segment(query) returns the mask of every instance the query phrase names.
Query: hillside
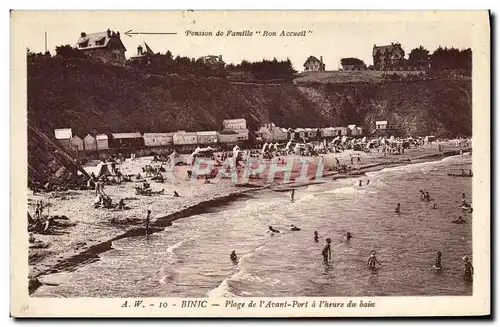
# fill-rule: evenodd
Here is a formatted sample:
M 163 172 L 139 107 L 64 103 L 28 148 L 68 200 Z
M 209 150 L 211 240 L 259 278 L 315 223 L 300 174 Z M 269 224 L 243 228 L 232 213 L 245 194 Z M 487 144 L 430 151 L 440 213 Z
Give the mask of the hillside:
M 416 76 L 426 73 L 419 71 L 388 71 L 362 70 L 355 70 L 349 71 L 338 70 L 334 71 L 310 72 L 298 74 L 294 82 L 295 84 L 302 83 L 316 82 L 321 83 L 353 83 L 358 82 L 375 83 L 379 83 L 386 79 L 388 80 L 392 74 L 397 74 L 398 76 L 405 77 L 411 75 Z
M 57 58 L 40 58 L 28 64 L 28 120 L 49 135 L 53 135 L 53 128 L 72 127 L 74 132 L 83 137 L 93 129 L 102 133 L 136 131 L 164 132 L 179 130 L 220 130 L 223 119 L 245 117 L 251 129 L 257 129 L 260 123 L 269 120 L 283 127 L 314 127 L 340 125 L 355 123 L 370 131 L 376 119 L 388 119 L 391 125 L 400 128 L 404 134 L 419 135 L 432 134 L 444 136 L 471 135 L 472 127 L 471 94 L 471 82 L 464 80 L 439 80 L 374 83 L 316 84 L 308 86 L 286 85 L 233 84 L 223 79 L 173 75 L 161 76 L 149 76 L 134 72 L 122 67 L 109 66 L 86 60 L 67 61 Z

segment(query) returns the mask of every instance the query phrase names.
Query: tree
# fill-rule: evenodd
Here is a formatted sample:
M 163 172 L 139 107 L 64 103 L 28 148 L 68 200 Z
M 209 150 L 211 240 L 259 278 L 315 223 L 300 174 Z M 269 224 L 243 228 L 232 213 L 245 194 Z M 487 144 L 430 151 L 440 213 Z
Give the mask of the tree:
M 341 60 L 341 64 L 342 66 L 349 65 L 349 66 L 351 65 L 357 67 L 366 67 L 365 63 L 360 59 L 358 58 L 350 57 L 348 58 L 342 58 Z
M 169 49 L 166 53 L 167 60 L 168 59 L 170 60 L 173 59 L 173 56 L 171 51 Z
M 77 49 L 72 47 L 69 45 L 63 45 L 59 46 L 56 46 L 56 55 L 66 58 L 82 58 L 86 57 L 86 55 Z
M 440 45 L 433 53 L 431 57 L 432 63 L 432 68 L 436 70 L 457 69 L 461 69 L 469 71 L 472 69 L 472 51 L 470 48 L 461 50 L 454 48 L 442 48 Z
M 426 49 L 421 45 L 419 47 L 412 50 L 411 51 L 408 59 L 411 65 L 416 65 L 423 64 L 429 61 L 430 57 L 429 55 L 429 51 Z

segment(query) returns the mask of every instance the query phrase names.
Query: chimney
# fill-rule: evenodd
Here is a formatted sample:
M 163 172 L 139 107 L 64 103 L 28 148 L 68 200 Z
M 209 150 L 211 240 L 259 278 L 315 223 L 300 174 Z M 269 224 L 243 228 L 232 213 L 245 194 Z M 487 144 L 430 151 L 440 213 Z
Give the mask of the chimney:
M 140 44 L 137 48 L 137 55 L 140 56 L 143 54 L 143 49 L 141 45 Z
M 107 37 L 111 37 L 111 32 L 109 28 L 107 30 Z
M 118 30 L 116 34 L 119 39 L 120 37 L 120 33 Z
M 83 37 L 81 38 L 86 37 L 86 33 L 85 32 L 81 32 L 81 37 Z
M 323 63 L 323 58 L 324 57 L 320 56 L 320 62 Z

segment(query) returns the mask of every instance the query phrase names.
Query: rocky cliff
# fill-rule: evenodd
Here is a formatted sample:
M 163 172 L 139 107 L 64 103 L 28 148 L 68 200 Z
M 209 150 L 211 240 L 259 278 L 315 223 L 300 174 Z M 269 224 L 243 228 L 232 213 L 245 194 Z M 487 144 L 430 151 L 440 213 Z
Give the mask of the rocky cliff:
M 72 127 L 74 132 L 82 137 L 93 130 L 103 133 L 135 131 L 165 132 L 179 130 L 221 130 L 222 119 L 245 117 L 251 129 L 257 129 L 260 123 L 270 121 L 282 127 L 314 127 L 356 124 L 363 126 L 367 130 L 373 130 L 375 120 L 388 120 L 391 126 L 399 129 L 404 135 L 419 135 L 434 134 L 440 136 L 472 135 L 471 82 L 466 80 L 442 80 L 398 81 L 379 83 L 359 83 L 299 85 L 281 85 L 235 84 L 222 79 L 172 75 L 162 76 L 140 74 L 123 67 L 109 66 L 86 60 L 65 60 L 57 58 L 42 58 L 28 63 L 28 121 L 49 135 L 53 135 L 53 128 Z

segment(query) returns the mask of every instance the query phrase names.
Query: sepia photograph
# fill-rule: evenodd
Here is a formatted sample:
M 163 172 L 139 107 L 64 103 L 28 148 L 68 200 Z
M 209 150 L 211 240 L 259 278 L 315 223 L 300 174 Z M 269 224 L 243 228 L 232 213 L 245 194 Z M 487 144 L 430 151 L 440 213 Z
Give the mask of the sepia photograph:
M 12 149 L 20 151 L 15 173 L 19 178 L 11 200 L 18 202 L 12 213 L 12 256 L 27 274 L 13 277 L 22 284 L 12 289 L 25 301 L 37 301 L 39 316 L 51 299 L 120 299 L 115 308 L 141 307 L 147 298 L 180 298 L 179 302 L 148 302 L 147 306 L 170 309 L 204 307 L 201 301 L 219 300 L 213 309 L 270 308 L 325 310 L 325 315 L 335 315 L 335 309 L 356 301 L 357 308 L 376 309 L 376 298 L 425 297 L 431 313 L 433 298 L 450 297 L 468 300 L 481 293 L 483 313 L 489 312 L 489 150 L 489 12 L 422 12 L 136 11 L 11 11 L 11 43 L 18 56 L 11 67 L 17 102 L 13 101 L 19 140 Z M 64 315 L 62 307 L 49 309 L 53 314 Z M 266 301 L 239 302 L 264 297 Z M 332 297 L 350 300 L 329 301 Z

